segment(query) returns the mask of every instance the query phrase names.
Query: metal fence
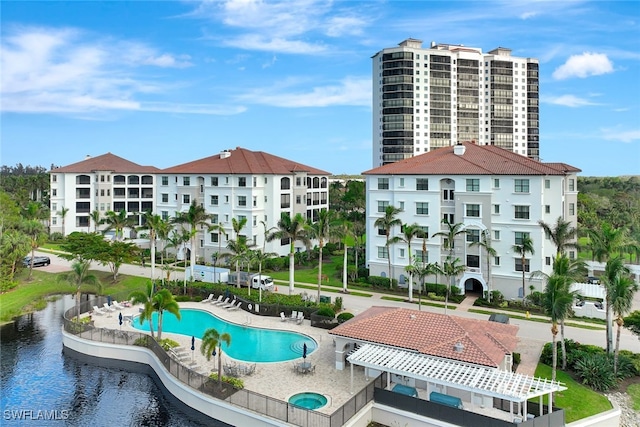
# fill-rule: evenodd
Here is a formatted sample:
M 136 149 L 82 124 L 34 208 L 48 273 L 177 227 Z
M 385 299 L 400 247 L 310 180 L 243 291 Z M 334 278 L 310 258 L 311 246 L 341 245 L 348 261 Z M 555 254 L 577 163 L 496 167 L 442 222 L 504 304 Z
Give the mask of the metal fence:
M 90 323 L 82 323 L 74 321 L 79 310 L 76 306 L 64 312 L 64 331 L 84 339 L 110 344 L 142 346 L 151 350 L 167 371 L 181 382 L 200 392 L 243 408 L 285 422 L 305 427 L 340 427 L 374 398 L 374 387 L 383 387 L 383 376 L 377 378 L 330 415 L 307 409 L 258 393 L 244 389 L 238 389 L 226 383 L 223 389 L 218 387 L 217 380 L 195 371 L 188 366 L 173 358 L 149 335 L 141 332 L 123 331 L 116 329 L 96 328 Z M 91 311 L 94 305 L 100 307 L 108 301 L 108 297 L 98 297 L 79 304 L 81 314 Z M 127 300 L 129 296 L 116 294 L 110 297 L 115 300 Z

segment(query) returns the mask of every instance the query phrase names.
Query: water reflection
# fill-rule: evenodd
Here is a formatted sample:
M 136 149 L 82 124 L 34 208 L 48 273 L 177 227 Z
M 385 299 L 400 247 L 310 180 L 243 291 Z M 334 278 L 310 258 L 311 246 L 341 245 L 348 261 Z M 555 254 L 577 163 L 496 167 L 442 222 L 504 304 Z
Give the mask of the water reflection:
M 140 367 L 140 372 L 132 372 L 115 367 L 111 367 L 97 360 L 63 352 L 62 341 L 62 313 L 75 304 L 73 297 L 66 296 L 54 302 L 49 303 L 45 310 L 24 316 L 0 329 L 0 425 L 13 426 L 31 425 L 46 426 L 197 426 L 226 425 L 214 421 L 188 408 L 163 393 L 152 377 L 144 373 L 150 368 Z

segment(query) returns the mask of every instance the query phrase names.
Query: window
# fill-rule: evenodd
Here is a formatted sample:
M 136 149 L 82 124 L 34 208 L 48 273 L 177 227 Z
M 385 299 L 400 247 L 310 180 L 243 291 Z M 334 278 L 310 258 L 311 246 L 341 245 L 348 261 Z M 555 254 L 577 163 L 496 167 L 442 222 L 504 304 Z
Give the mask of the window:
M 257 217 L 255 214 L 253 217 L 252 223 L 254 227 L 257 226 Z M 254 243 L 256 241 L 255 237 L 254 239 Z
M 286 177 L 282 178 L 281 179 L 281 188 L 282 190 L 286 190 L 290 189 L 290 179 Z
M 257 177 L 253 177 L 253 187 L 257 187 Z
M 404 212 L 404 201 L 400 201 L 399 204 L 399 209 L 403 210 Z
M 469 243 L 476 243 L 480 241 L 480 230 L 475 229 L 471 229 L 466 231 L 466 241 Z
M 416 253 L 414 257 L 415 260 L 422 263 L 428 263 L 428 251 L 416 250 Z
M 467 204 L 466 207 L 466 216 L 469 217 L 480 217 L 480 205 L 478 204 Z
M 569 259 L 573 260 L 574 258 L 575 260 L 575 251 L 569 251 Z
M 381 236 L 386 236 L 386 230 L 383 228 L 378 228 L 378 235 Z
M 246 187 L 246 182 L 247 184 L 246 177 L 239 177 L 238 180 L 238 186 L 241 187 Z
M 190 186 L 190 177 L 183 177 L 183 185 L 186 186 Z
M 52 189 L 52 196 L 57 196 L 57 189 Z
M 466 179 L 466 191 L 473 192 L 479 192 L 479 179 Z
M 210 204 L 214 206 L 217 206 L 219 203 L 219 196 L 217 195 L 212 195 L 210 198 Z
M 427 239 L 429 236 L 429 227 L 427 226 L 419 226 L 420 229 L 424 234 Z
M 190 195 L 188 194 L 184 194 L 183 197 L 183 203 L 186 204 L 190 204 Z
M 517 231 L 513 234 L 515 235 L 515 239 L 514 244 L 517 245 L 521 245 L 525 237 L 530 237 L 530 234 L 527 232 L 517 232 Z
M 168 193 L 165 193 L 161 194 L 161 199 L 162 203 L 168 203 Z
M 416 202 L 416 214 L 419 215 L 427 215 L 429 214 L 428 203 L 426 202 Z
M 405 183 L 404 185 L 404 178 L 400 178 L 399 181 L 399 185 L 400 187 L 404 187 Z
M 494 240 L 500 240 L 500 230 L 494 230 Z
M 53 183 L 57 182 L 57 175 L 51 175 L 51 182 L 55 182 Z
M 290 206 L 290 195 L 288 194 L 281 194 L 281 208 L 289 208 Z
M 217 214 L 212 214 L 211 216 L 211 220 L 212 224 L 217 224 L 219 220 L 219 215 Z
M 500 205 L 498 204 L 494 204 L 493 207 L 493 213 L 496 214 L 500 214 Z
M 416 179 L 416 190 L 421 191 L 426 191 L 429 189 L 428 186 L 428 179 L 420 178 L 418 179 Z
M 545 214 L 550 214 L 550 205 L 545 205 Z
M 575 204 L 573 203 L 569 203 L 569 215 L 573 216 L 574 214 L 575 216 Z
M 477 255 L 467 255 L 466 258 L 466 265 L 467 267 L 478 268 L 480 267 L 480 257 Z
M 569 191 L 575 191 L 575 180 L 573 179 L 569 179 L 568 181 L 569 187 Z
M 515 258 L 515 271 L 519 271 L 522 272 L 523 270 L 522 257 L 517 257 L 519 258 Z M 524 261 L 524 271 L 529 273 L 530 269 L 530 260 L 525 258 Z
M 302 182 L 301 177 L 297 176 L 299 177 L 296 177 L 296 186 L 301 186 L 302 184 Z
M 493 180 L 494 184 L 493 187 L 497 189 L 501 188 L 500 187 L 500 181 L 499 179 L 495 179 Z
M 257 196 L 253 196 L 252 203 L 253 203 L 253 207 L 257 207 Z
M 514 205 L 514 217 L 517 219 L 529 219 L 529 206 L 516 205 L 515 207 Z
M 454 190 L 445 189 L 444 191 L 443 189 L 443 200 L 448 201 L 453 201 L 454 199 Z
M 55 212 L 56 210 L 57 212 L 57 203 L 52 203 L 51 206 L 51 210 Z
M 549 179 L 545 179 L 545 189 L 550 189 L 550 181 Z
M 389 189 L 389 179 L 387 178 L 378 178 L 378 187 L 376 187 L 380 190 L 384 190 Z
M 495 258 L 494 256 L 494 265 L 496 266 L 500 266 L 500 257 L 496 256 Z
M 218 177 L 211 177 L 210 180 L 211 186 L 216 187 L 218 186 Z
M 229 202 L 229 196 L 227 195 L 225 195 L 225 204 L 228 204 Z
M 169 216 L 169 215 L 168 211 L 161 211 L 161 216 L 163 220 L 168 220 Z
M 545 263 L 547 266 L 551 265 L 551 257 L 545 257 Z
M 386 207 L 389 206 L 389 202 L 387 201 L 378 201 L 378 211 L 379 213 L 383 213 L 386 211 Z
M 161 185 L 166 186 L 168 185 L 168 176 L 162 176 L 161 179 Z
M 405 252 L 404 248 L 399 248 L 399 256 L 400 258 L 404 258 L 405 256 Z
M 390 258 L 388 256 L 388 248 L 385 246 L 379 246 L 378 248 L 377 246 L 378 258 L 386 259 Z
M 238 196 L 238 206 L 242 207 L 246 207 L 247 203 L 246 196 Z
M 219 241 L 219 234 L 217 233 L 210 233 L 211 243 L 218 243 Z
M 52 220 L 52 225 L 57 225 L 57 217 L 53 217 Z
M 229 176 L 225 176 L 225 185 L 228 185 L 229 183 Z
M 514 182 L 514 192 L 519 193 L 529 193 L 529 179 L 515 179 Z
M 454 214 L 445 214 L 447 213 L 443 214 L 443 220 L 444 222 L 448 222 L 450 224 L 455 224 L 454 217 L 455 219 Z

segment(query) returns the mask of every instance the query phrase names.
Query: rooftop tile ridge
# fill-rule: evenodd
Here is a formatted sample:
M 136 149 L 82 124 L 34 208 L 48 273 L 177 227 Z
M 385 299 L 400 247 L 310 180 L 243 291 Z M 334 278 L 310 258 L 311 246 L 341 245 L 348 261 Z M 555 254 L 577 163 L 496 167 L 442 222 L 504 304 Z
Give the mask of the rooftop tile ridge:
M 501 340 L 500 340 L 490 331 L 485 331 L 484 334 L 491 340 L 506 353 L 510 353 L 510 350 L 503 344 Z

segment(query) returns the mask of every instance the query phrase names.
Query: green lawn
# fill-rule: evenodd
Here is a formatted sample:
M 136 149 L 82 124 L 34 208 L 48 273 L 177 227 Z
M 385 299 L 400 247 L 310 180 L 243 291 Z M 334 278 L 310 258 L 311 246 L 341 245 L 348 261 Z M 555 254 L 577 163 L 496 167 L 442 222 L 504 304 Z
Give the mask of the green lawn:
M 565 411 L 565 422 L 569 423 L 606 411 L 610 410 L 612 406 L 606 397 L 577 382 L 565 372 L 557 370 L 557 380 L 566 386 L 567 390 L 554 394 L 553 399 L 554 399 L 553 406 L 561 408 Z M 552 370 L 550 366 L 539 363 L 535 372 L 535 377 L 551 379 Z M 530 400 L 538 404 L 539 399 L 537 398 Z M 545 397 L 543 400 L 545 406 L 549 400 Z
M 631 397 L 634 411 L 640 411 L 640 384 L 634 384 L 627 387 L 627 394 Z
M 42 309 L 46 306 L 47 299 L 54 295 L 75 293 L 75 286 L 62 282 L 58 282 L 55 274 L 34 270 L 32 280 L 27 282 L 28 270 L 24 269 L 16 278 L 19 282 L 18 286 L 0 296 L 0 322 L 4 323 L 10 321 L 14 316 Z M 140 277 L 127 276 L 121 275 L 117 283 L 112 283 L 110 272 L 92 271 L 100 280 L 103 285 L 103 295 L 114 294 L 124 291 L 143 290 L 147 279 Z M 96 291 L 90 286 L 83 286 L 82 291 L 92 293 Z
M 515 311 L 509 311 L 508 314 L 510 318 L 514 319 L 525 320 L 542 323 L 550 323 L 550 319 L 546 318 L 534 317 L 526 317 L 526 315 L 513 314 Z M 568 326 L 590 330 L 604 330 L 604 327 L 587 325 L 568 321 L 564 325 Z M 485 314 L 489 315 L 494 313 L 494 311 L 485 310 L 481 309 L 469 309 L 468 312 L 476 313 L 481 314 Z M 502 312 L 507 311 L 503 309 L 500 309 Z

